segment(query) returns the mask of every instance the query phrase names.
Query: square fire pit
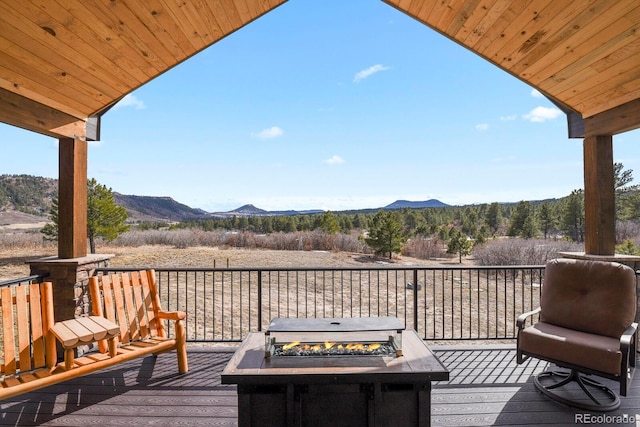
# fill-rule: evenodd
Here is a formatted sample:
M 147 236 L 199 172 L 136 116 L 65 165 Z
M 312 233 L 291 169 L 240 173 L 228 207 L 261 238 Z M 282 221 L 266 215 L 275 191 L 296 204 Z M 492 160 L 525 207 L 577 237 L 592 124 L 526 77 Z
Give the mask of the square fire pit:
M 274 319 L 266 332 L 249 333 L 223 371 L 221 378 L 223 384 L 237 384 L 239 426 L 429 426 L 431 381 L 449 380 L 449 372 L 413 330 L 404 330 L 398 319 L 387 317 L 341 319 Z M 282 347 L 288 345 L 300 347 L 290 354 L 282 354 Z M 382 345 L 391 347 L 383 352 L 377 352 Z M 306 346 L 319 350 L 306 352 Z

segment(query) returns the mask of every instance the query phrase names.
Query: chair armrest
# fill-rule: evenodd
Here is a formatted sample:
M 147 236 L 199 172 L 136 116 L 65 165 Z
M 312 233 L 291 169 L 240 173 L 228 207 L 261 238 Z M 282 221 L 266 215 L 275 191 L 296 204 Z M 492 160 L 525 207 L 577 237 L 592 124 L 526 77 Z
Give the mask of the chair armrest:
M 516 323 L 519 330 L 523 329 L 525 325 L 526 321 L 526 319 L 534 315 L 539 313 L 541 310 L 540 306 L 534 310 L 522 314 L 518 317 Z
M 186 313 L 182 311 L 170 311 L 172 312 L 159 311 L 158 313 L 158 317 L 162 319 L 166 319 L 176 321 L 180 320 L 184 320 L 186 317 Z
M 628 349 L 630 347 L 635 334 L 636 334 L 638 325 L 637 323 L 633 323 L 625 330 L 620 339 L 620 343 L 621 349 L 625 349 L 624 348 Z

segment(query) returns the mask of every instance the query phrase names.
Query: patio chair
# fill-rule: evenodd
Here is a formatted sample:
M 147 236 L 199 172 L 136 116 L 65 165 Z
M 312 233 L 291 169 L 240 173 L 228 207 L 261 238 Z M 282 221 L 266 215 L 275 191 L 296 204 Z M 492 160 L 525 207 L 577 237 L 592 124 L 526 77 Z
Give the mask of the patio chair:
M 634 271 L 630 267 L 614 262 L 590 261 L 567 259 L 555 259 L 546 264 L 540 305 L 538 309 L 520 316 L 517 320 L 517 363 L 521 364 L 530 357 L 545 360 L 567 370 L 551 370 L 541 373 L 534 378 L 535 387 L 545 395 L 554 400 L 581 409 L 603 412 L 617 409 L 621 403 L 618 395 L 607 386 L 587 376 L 594 375 L 620 382 L 620 395 L 626 396 L 635 366 L 637 347 L 637 325 L 634 321 L 636 312 L 636 288 Z M 539 320 L 525 328 L 526 320 L 539 313 Z M 571 388 L 569 384 L 575 382 L 580 386 Z M 580 390 L 587 394 L 587 400 Z

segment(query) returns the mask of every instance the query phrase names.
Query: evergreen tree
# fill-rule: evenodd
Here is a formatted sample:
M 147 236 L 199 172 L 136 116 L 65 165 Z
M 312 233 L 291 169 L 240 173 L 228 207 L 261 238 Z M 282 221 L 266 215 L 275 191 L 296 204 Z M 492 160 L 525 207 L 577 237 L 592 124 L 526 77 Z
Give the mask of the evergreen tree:
M 625 220 L 633 220 L 638 218 L 638 210 L 635 208 L 638 204 L 640 197 L 638 190 L 640 189 L 640 185 L 628 185 L 633 181 L 632 170 L 623 170 L 624 167 L 622 163 L 615 163 L 614 168 L 615 207 L 615 213 L 616 219 Z
M 52 200 L 52 203 L 49 214 L 52 222 L 46 224 L 40 232 L 45 235 L 45 239 L 54 240 L 58 240 L 58 200 L 55 196 Z
M 388 255 L 391 260 L 393 253 L 400 252 L 407 239 L 403 231 L 403 225 L 397 212 L 389 212 L 381 210 L 375 214 L 370 223 L 369 232 L 368 236 L 365 241 L 375 252 L 378 255 Z
M 574 241 L 580 242 L 584 241 L 584 196 L 582 190 L 574 190 L 568 197 L 563 206 L 561 222 L 562 231 Z
M 87 183 L 87 237 L 89 241 L 90 251 L 93 255 L 95 252 L 95 238 L 101 237 L 108 241 L 114 240 L 119 234 L 128 230 L 129 226 L 125 224 L 127 217 L 126 209 L 115 203 L 112 190 L 103 185 L 98 184 L 96 180 L 92 178 Z M 57 239 L 58 235 L 58 200 L 54 197 L 50 212 L 50 216 L 52 223 L 47 224 L 41 231 L 47 238 Z
M 478 231 L 475 237 L 475 241 L 474 246 L 476 245 L 480 245 L 486 243 L 489 232 L 488 226 L 485 224 L 483 224 Z
M 473 248 L 473 244 L 464 233 L 459 230 L 454 228 L 449 234 L 450 236 L 447 246 L 447 253 L 454 254 L 458 254 L 459 258 L 459 263 L 462 263 L 462 257 L 470 254 Z
M 635 256 L 640 255 L 640 249 L 638 249 L 635 245 L 632 240 L 628 239 L 621 244 L 616 246 L 616 253 L 627 255 L 631 255 Z
M 337 233 L 341 228 L 335 215 L 330 211 L 326 211 L 321 217 L 319 228 L 324 231 L 328 233 L 333 234 Z
M 477 210 L 473 208 L 468 206 L 464 210 L 461 217 L 460 222 L 462 228 L 462 232 L 470 236 L 476 235 L 478 228 L 478 215 Z
M 528 201 L 521 201 L 516 206 L 515 210 L 511 216 L 511 219 L 509 227 L 506 234 L 511 237 L 519 236 L 526 239 L 534 237 L 536 233 L 536 226 L 533 205 Z
M 544 239 L 547 239 L 549 232 L 555 227 L 556 223 L 555 217 L 553 213 L 553 210 L 549 202 L 543 202 L 538 213 L 538 220 L 540 228 L 543 233 Z
M 87 236 L 89 240 L 90 252 L 95 254 L 95 238 L 101 237 L 108 241 L 112 241 L 120 234 L 128 230 L 129 226 L 125 224 L 127 217 L 126 208 L 116 205 L 111 188 L 98 184 L 96 180 L 93 178 L 88 180 L 87 199 Z
M 485 222 L 489 228 L 492 234 L 496 234 L 500 226 L 502 218 L 502 214 L 500 206 L 497 202 L 492 202 L 487 211 L 485 217 Z

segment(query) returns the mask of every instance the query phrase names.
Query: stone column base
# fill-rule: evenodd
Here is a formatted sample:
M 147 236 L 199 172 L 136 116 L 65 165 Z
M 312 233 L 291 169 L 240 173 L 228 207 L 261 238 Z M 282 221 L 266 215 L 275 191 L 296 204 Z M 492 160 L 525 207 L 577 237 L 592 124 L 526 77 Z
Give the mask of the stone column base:
M 56 321 L 68 320 L 77 316 L 90 314 L 91 308 L 91 303 L 88 290 L 88 278 L 94 274 L 96 268 L 107 268 L 110 259 L 115 255 L 107 254 L 92 254 L 81 258 L 63 259 L 56 257 L 48 257 L 28 262 L 32 275 L 48 275 L 45 280 L 53 282 L 53 289 L 55 316 Z

